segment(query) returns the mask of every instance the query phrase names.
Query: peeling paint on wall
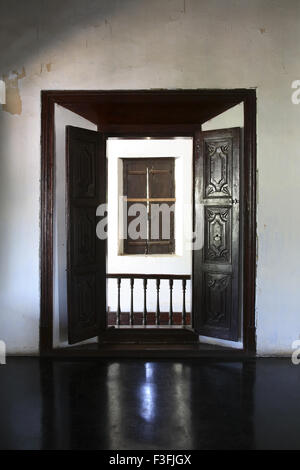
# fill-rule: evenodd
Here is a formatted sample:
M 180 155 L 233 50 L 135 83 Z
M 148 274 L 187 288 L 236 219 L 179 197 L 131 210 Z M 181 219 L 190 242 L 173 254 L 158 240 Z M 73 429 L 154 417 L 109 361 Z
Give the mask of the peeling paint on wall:
M 24 66 L 21 73 L 16 71 L 12 71 L 9 75 L 3 75 L 3 79 L 5 83 L 6 87 L 6 104 L 3 104 L 2 107 L 3 110 L 10 113 L 14 115 L 20 115 L 22 112 L 22 102 L 19 89 L 19 80 L 23 79 L 27 75 Z
M 51 62 L 48 63 L 40 63 L 40 65 L 39 72 L 35 74 L 38 75 L 42 75 L 47 69 L 47 72 L 51 72 L 53 63 Z

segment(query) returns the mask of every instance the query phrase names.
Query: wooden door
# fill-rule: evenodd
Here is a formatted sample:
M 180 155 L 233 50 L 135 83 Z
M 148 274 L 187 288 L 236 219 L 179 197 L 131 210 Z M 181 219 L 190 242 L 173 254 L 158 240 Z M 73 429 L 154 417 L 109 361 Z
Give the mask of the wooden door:
M 98 132 L 74 127 L 67 126 L 66 138 L 67 170 L 67 268 L 68 290 L 68 335 L 69 343 L 73 344 L 80 341 L 97 336 L 105 328 L 106 322 L 106 242 L 97 238 L 96 233 L 96 210 L 99 204 L 106 202 L 106 163 L 104 135 Z
M 233 128 L 196 133 L 194 145 L 195 209 L 195 228 L 197 235 L 202 241 L 201 248 L 193 252 L 193 310 L 195 330 L 202 335 L 236 341 L 239 335 L 239 210 L 240 184 L 239 172 L 240 162 L 240 128 Z

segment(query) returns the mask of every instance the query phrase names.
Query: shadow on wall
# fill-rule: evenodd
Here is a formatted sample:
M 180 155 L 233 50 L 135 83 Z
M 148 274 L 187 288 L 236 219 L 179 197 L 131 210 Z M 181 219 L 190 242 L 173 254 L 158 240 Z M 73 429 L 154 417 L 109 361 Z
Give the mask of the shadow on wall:
M 143 16 L 147 18 L 147 5 L 139 0 L 106 0 L 99 2 L 92 0 L 67 0 L 63 2 L 56 0 L 49 2 L 45 0 L 30 0 L 23 2 L 17 0 L 1 1 L 0 26 L 1 52 L 0 75 L 6 75 L 17 68 L 21 70 L 26 64 L 29 58 L 40 55 L 44 48 L 50 47 L 54 44 L 58 45 L 70 36 L 78 33 L 80 28 L 91 26 L 102 35 L 105 30 L 109 35 L 113 34 L 111 18 L 117 15 L 120 21 L 120 13 L 125 10 L 128 17 L 132 16 L 132 11 L 140 9 Z M 50 62 L 46 68 L 51 68 Z

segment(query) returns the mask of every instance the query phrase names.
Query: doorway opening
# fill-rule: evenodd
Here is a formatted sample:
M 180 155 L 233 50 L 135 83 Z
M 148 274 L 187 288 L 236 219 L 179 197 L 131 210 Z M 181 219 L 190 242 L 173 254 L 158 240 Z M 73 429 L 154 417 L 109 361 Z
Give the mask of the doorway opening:
M 255 352 L 255 328 L 254 305 L 255 279 L 255 184 L 255 92 L 251 90 L 103 92 L 42 92 L 42 249 L 41 354 L 74 352 L 72 344 L 79 344 L 80 350 L 105 354 L 104 344 L 172 344 L 174 349 L 184 344 L 204 345 L 209 343 Z M 162 204 L 167 210 L 167 237 L 164 231 Z M 90 349 L 97 342 L 97 349 Z M 145 224 L 141 224 L 143 212 Z
M 108 173 L 107 184 L 108 219 L 107 248 L 107 308 L 108 312 L 107 326 L 134 327 L 145 326 L 149 328 L 191 328 L 191 294 L 192 252 L 188 245 L 192 232 L 192 211 L 193 139 L 189 137 L 150 138 L 145 136 L 137 139 L 119 138 L 108 138 L 106 148 Z

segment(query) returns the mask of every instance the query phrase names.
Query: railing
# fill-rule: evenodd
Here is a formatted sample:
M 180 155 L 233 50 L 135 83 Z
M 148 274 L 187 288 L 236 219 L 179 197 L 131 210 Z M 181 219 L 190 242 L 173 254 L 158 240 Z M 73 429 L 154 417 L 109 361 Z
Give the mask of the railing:
M 147 274 L 107 274 L 107 279 L 117 279 L 117 309 L 114 315 L 107 320 L 109 324 L 118 326 L 123 325 L 132 326 L 139 324 L 144 326 L 151 325 L 158 326 L 162 325 L 179 326 L 184 327 L 191 324 L 190 314 L 186 310 L 186 289 L 187 281 L 191 279 L 191 275 Z M 123 318 L 125 313 L 121 311 L 121 287 L 122 279 L 130 279 L 130 311 L 127 315 L 127 321 L 121 321 L 121 314 Z M 134 312 L 134 287 L 136 278 L 143 280 L 143 312 Z M 169 280 L 169 312 L 161 312 L 160 307 L 160 286 L 161 280 Z M 155 312 L 147 312 L 147 294 L 148 280 L 156 280 L 156 308 Z M 181 312 L 173 312 L 173 285 L 176 280 L 182 281 L 182 305 Z M 136 319 L 137 315 L 142 318 L 138 323 Z

